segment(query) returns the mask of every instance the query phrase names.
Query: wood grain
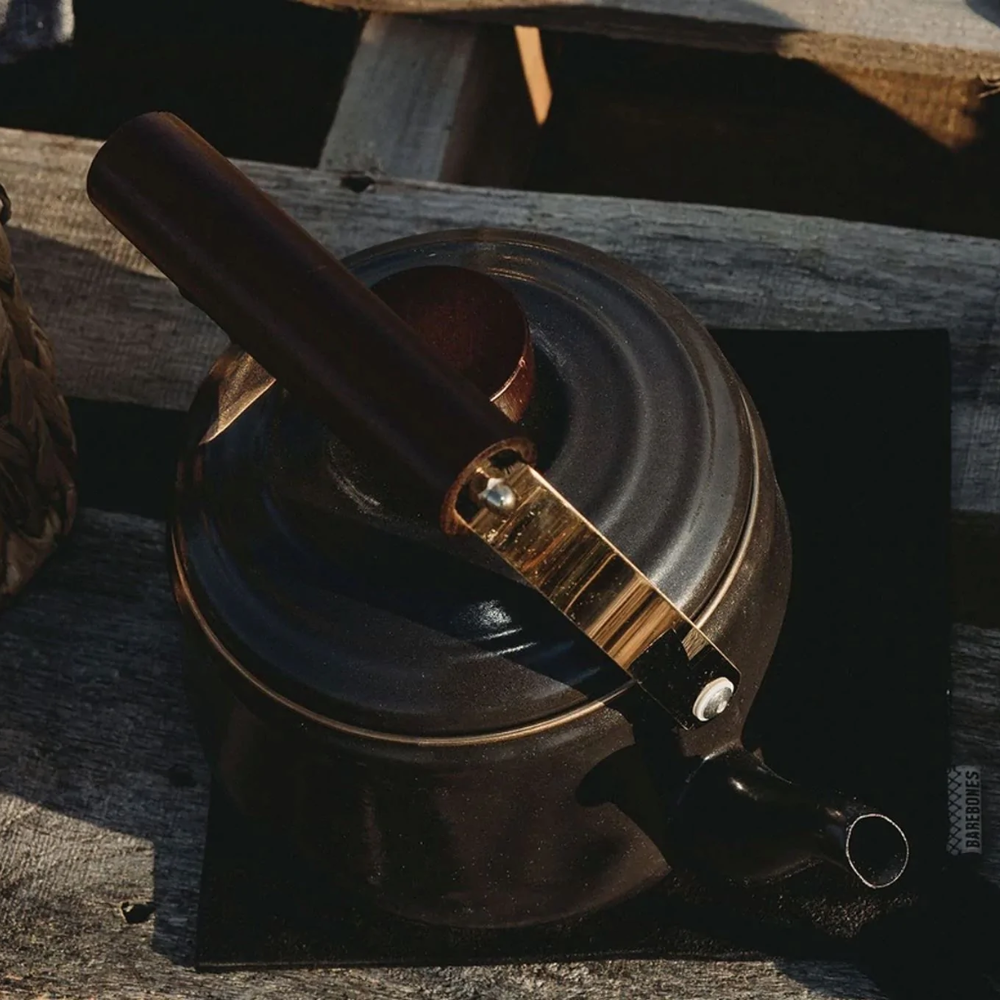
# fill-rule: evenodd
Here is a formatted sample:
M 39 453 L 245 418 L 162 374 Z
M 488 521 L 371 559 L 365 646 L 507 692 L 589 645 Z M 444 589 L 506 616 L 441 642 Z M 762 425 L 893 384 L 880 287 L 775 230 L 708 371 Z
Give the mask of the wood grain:
M 248 173 L 338 255 L 387 240 L 436 229 L 493 226 L 534 229 L 591 244 L 635 265 L 678 295 L 706 323 L 720 327 L 849 330 L 941 327 L 951 331 L 953 350 L 953 507 L 1000 513 L 1000 241 L 756 211 L 622 199 L 479 189 L 381 179 L 359 194 L 341 185 L 339 177 L 310 170 L 262 164 L 245 164 Z M 184 299 L 90 207 L 84 193 L 84 174 L 98 143 L 43 134 L 0 130 L 0 172 L 15 204 L 10 233 L 26 290 L 55 345 L 62 389 L 72 395 L 183 409 L 226 341 L 217 328 Z
M 460 23 L 373 14 L 367 19 L 320 159 L 320 169 L 349 174 L 403 176 L 413 179 L 516 186 L 526 172 L 531 148 L 537 131 L 511 27 L 502 25 Z
M 454 0 L 303 0 L 311 5 L 332 8 L 347 7 L 388 13 L 445 14 L 493 13 L 512 23 L 539 24 L 552 28 L 678 41 L 677 29 L 709 40 L 714 35 L 722 46 L 743 38 L 745 44 L 777 48 L 782 38 L 809 37 L 807 44 L 821 49 L 850 41 L 863 53 L 866 43 L 891 46 L 902 58 L 922 59 L 921 48 L 956 49 L 971 53 L 1000 54 L 1000 15 L 991 0 L 883 0 L 877 4 L 861 0 L 681 0 Z M 670 23 L 679 20 L 691 22 L 689 27 Z
M 805 962 L 718 963 L 655 961 L 453 969 L 394 969 L 196 975 L 190 968 L 209 778 L 190 723 L 180 682 L 178 626 L 166 577 L 161 522 L 86 510 L 72 546 L 50 564 L 22 602 L 5 616 L 0 641 L 0 996 L 80 1000 L 85 997 L 120 998 L 317 998 L 401 1000 L 430 995 L 446 1000 L 527 997 L 560 1000 L 680 998 L 869 998 L 879 994 L 862 975 L 845 966 Z M 955 747 L 962 758 L 983 764 L 989 815 L 1000 817 L 1000 688 L 995 669 L 1000 633 L 961 626 L 954 634 Z M 122 903 L 156 903 L 149 921 L 128 925 L 122 915 Z M 1000 857 L 992 850 L 987 861 L 989 876 L 1000 881 Z
M 454 23 L 434 24 L 421 20 L 374 14 L 366 22 L 340 98 L 336 116 L 321 155 L 320 167 L 325 170 L 393 175 L 405 168 L 405 176 L 417 179 L 447 180 L 444 169 L 458 106 L 475 45 L 478 27 Z

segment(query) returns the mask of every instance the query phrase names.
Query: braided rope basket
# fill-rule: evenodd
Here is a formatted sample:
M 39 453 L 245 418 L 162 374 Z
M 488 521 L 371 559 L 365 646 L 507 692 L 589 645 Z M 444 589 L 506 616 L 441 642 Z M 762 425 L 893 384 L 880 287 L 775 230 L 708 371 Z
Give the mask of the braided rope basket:
M 73 475 L 75 467 L 75 441 L 66 402 L 55 388 L 52 350 L 26 302 L 12 262 L 11 248 L 2 226 L 10 217 L 10 201 L 0 186 L 0 609 L 25 585 L 72 526 L 77 501 Z

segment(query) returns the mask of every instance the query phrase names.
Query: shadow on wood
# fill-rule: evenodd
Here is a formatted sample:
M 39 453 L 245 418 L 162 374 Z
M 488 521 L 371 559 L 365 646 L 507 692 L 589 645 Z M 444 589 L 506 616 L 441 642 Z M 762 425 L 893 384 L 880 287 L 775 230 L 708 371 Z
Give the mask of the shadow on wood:
M 194 0 L 146 0 L 141 5 L 122 0 L 75 0 L 76 29 L 72 45 L 62 50 L 40 53 L 11 66 L 0 66 L 0 125 L 103 139 L 126 119 L 153 109 L 175 111 L 229 156 L 310 165 L 316 164 L 360 30 L 360 19 L 352 12 L 331 13 L 277 0 L 223 0 L 207 4 Z
M 82 509 L 75 532 L 0 620 L 0 970 L 13 969 L 19 948 L 26 948 L 36 966 L 56 968 L 101 960 L 136 965 L 151 947 L 174 963 L 190 963 L 208 802 L 208 773 L 190 718 L 181 683 L 181 629 L 169 588 L 163 521 Z M 150 455 L 133 449 L 99 456 L 124 481 L 149 474 Z M 93 253 L 58 243 L 63 264 L 95 274 L 103 266 Z M 176 413 L 157 411 L 164 427 L 149 447 L 169 447 Z M 162 279 L 128 273 L 129 282 L 160 291 Z M 89 473 L 83 470 L 79 484 L 91 494 L 83 503 L 101 502 Z M 162 491 L 170 488 L 170 470 L 155 469 Z M 37 244 L 40 238 L 18 231 L 19 243 Z M 39 939 L 39 926 L 57 929 Z M 58 871 L 54 883 L 40 873 Z M 40 240 L 50 255 L 54 241 Z
M 5 614 L 0 637 L 3 665 L 3 698 L 0 713 L 0 780 L 3 854 L 10 859 L 2 882 L 6 908 L 0 964 L 10 967 L 10 957 L 45 925 L 59 925 L 60 933 L 31 947 L 39 964 L 89 960 L 88 941 L 122 919 L 115 909 L 129 903 L 156 904 L 152 947 L 177 963 L 190 962 L 208 795 L 207 771 L 191 724 L 180 679 L 180 635 L 166 572 L 161 522 L 85 510 L 73 539 L 49 564 L 23 599 Z M 148 935 L 122 929 L 115 942 L 116 960 L 134 961 L 150 943 Z M 40 892 L 38 843 L 46 843 L 47 865 L 60 871 L 58 887 Z
M 952 569 L 953 619 L 983 628 L 1000 628 L 1000 518 L 995 514 L 967 511 L 952 513 L 951 557 Z
M 968 7 L 983 18 L 996 24 L 1000 24 L 1000 2 L 997 0 L 966 0 Z
M 995 174 L 1000 152 L 1000 96 L 989 96 L 990 56 L 979 62 L 938 49 L 904 67 L 898 54 L 873 50 L 860 59 L 848 48 L 827 50 L 819 60 L 787 57 L 784 34 L 755 31 L 746 51 L 729 51 L 564 34 L 547 36 L 546 53 L 555 96 L 527 186 L 535 189 L 729 205 L 982 235 L 1000 235 L 1000 214 L 995 207 Z

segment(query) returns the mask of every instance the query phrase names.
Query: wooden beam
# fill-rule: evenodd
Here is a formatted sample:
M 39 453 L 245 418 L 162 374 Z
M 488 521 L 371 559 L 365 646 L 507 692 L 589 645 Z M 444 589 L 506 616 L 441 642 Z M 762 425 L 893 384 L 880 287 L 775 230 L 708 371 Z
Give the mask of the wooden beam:
M 368 177 L 384 176 L 514 186 L 527 170 L 531 146 L 537 132 L 511 26 L 492 24 L 472 24 L 374 14 L 366 21 L 320 161 L 320 169 L 358 175 L 359 185 Z
M 805 45 L 824 47 L 828 41 L 840 45 L 851 39 L 855 46 L 886 44 L 919 60 L 921 48 L 956 49 L 969 53 L 1000 55 L 1000 14 L 990 0 L 882 0 L 878 4 L 863 0 L 765 0 L 587 0 L 583 2 L 542 3 L 537 0 L 303 0 L 313 6 L 346 7 L 389 13 L 497 16 L 510 23 L 535 24 L 559 30 L 580 30 L 601 34 L 632 33 L 631 37 L 679 41 L 678 30 L 703 39 L 701 44 L 769 46 L 773 50 L 782 38 L 813 37 Z
M 325 172 L 267 164 L 244 164 L 249 174 L 338 255 L 391 239 L 437 229 L 492 226 L 533 229 L 590 244 L 636 266 L 674 292 L 711 326 L 745 328 L 860 330 L 940 327 L 951 331 L 953 350 L 953 507 L 1000 513 L 1000 241 L 747 210 L 622 199 L 501 190 L 379 179 L 359 195 Z M 97 142 L 0 129 L 0 173 L 15 205 L 10 235 L 27 294 L 55 344 L 61 384 L 71 394 L 183 409 L 226 338 L 186 301 L 94 211 L 84 194 L 84 176 Z

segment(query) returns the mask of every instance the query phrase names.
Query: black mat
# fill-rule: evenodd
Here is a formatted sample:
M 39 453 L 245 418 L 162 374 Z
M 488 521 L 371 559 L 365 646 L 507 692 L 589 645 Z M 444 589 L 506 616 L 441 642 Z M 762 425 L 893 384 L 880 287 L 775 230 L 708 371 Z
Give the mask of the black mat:
M 880 893 L 862 892 L 839 870 L 814 868 L 775 885 L 750 889 L 701 883 L 690 877 L 672 874 L 660 887 L 604 913 L 569 923 L 519 931 L 465 932 L 425 927 L 372 912 L 337 890 L 331 881 L 235 815 L 221 794 L 213 790 L 200 905 L 197 963 L 201 969 L 306 965 L 437 964 L 634 957 L 850 957 L 870 930 L 913 910 L 922 888 L 940 872 L 947 819 L 943 780 L 948 757 L 947 699 L 950 627 L 947 552 L 950 464 L 948 339 L 943 332 L 840 334 L 724 331 L 716 337 L 747 385 L 764 419 L 792 524 L 795 570 L 787 622 L 769 674 L 748 724 L 752 743 L 763 746 L 768 762 L 786 776 L 850 791 L 896 816 L 910 836 L 914 862 L 898 888 Z M 128 467 L 128 440 L 144 417 L 139 407 L 119 419 L 106 404 L 73 405 L 89 478 L 81 484 L 83 503 L 162 516 L 172 468 L 164 453 L 146 461 L 141 497 Z M 167 453 L 179 437 L 179 417 L 147 411 L 160 448 Z

